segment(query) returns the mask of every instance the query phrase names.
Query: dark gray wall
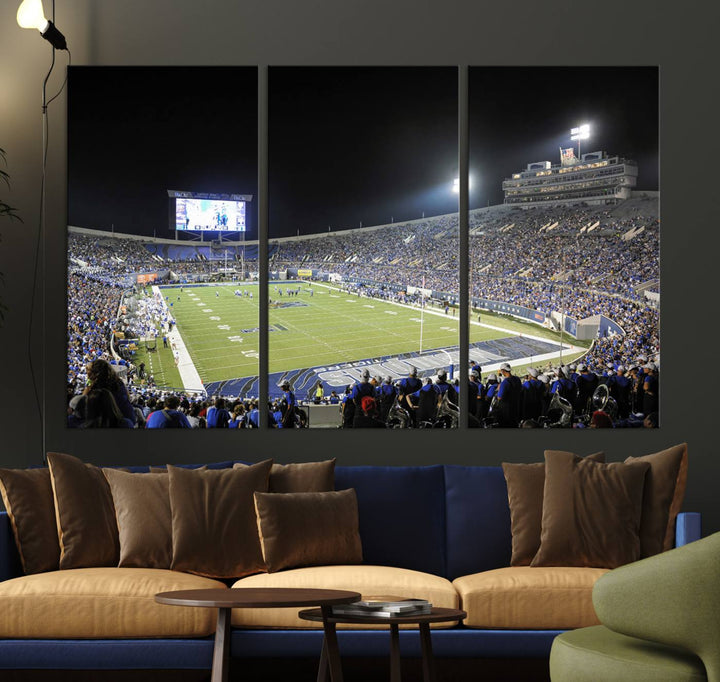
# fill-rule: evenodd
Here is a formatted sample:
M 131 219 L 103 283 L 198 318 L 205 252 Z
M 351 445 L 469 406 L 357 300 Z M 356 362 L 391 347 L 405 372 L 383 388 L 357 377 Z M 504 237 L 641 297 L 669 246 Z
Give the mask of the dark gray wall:
M 63 429 L 66 166 L 64 97 L 51 106 L 49 167 L 45 326 L 38 306 L 30 351 L 40 364 L 44 352 L 47 370 L 47 447 L 99 462 L 196 461 L 230 457 L 275 457 L 283 461 L 338 456 L 340 463 L 478 463 L 539 460 L 545 447 L 572 449 L 582 453 L 604 448 L 612 461 L 688 441 L 690 469 L 686 509 L 703 511 L 706 532 L 720 530 L 720 505 L 716 504 L 720 467 L 712 410 L 718 401 L 717 389 L 701 380 L 718 363 L 712 339 L 717 276 L 718 214 L 716 115 L 717 91 L 715 36 L 719 13 L 713 2 L 669 6 L 650 1 L 577 3 L 558 0 L 501 2 L 396 0 L 240 0 L 125 0 L 121 2 L 57 0 L 57 25 L 68 38 L 75 64 L 100 65 L 661 65 L 662 311 L 663 428 L 655 432 L 481 431 L 347 434 L 339 431 L 275 432 L 74 432 Z M 1 270 L 7 273 L 3 296 L 11 308 L 1 335 L 4 386 L 0 394 L 1 464 L 20 466 L 41 461 L 40 421 L 34 410 L 27 349 L 32 256 L 37 228 L 41 147 L 40 85 L 50 61 L 49 47 L 35 32 L 19 29 L 15 22 L 16 0 L 0 8 L 0 145 L 7 149 L 12 179 L 10 201 L 20 209 L 24 225 L 2 223 Z

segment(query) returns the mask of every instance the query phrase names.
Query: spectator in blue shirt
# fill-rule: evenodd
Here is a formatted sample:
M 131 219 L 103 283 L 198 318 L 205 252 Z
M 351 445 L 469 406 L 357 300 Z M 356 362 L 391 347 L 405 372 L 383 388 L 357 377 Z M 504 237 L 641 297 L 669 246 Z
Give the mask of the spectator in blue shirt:
M 166 398 L 164 408 L 151 413 L 148 418 L 146 424 L 146 428 L 150 429 L 159 428 L 191 428 L 190 424 L 184 414 L 178 410 L 180 400 L 177 396 L 171 395 Z

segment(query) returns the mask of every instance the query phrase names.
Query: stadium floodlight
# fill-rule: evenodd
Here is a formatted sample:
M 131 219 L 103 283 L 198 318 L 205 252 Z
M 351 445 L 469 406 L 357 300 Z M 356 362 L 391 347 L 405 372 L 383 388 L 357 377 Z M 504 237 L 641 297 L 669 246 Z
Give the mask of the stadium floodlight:
M 454 193 L 459 194 L 459 178 L 455 178 L 453 181 L 453 185 L 452 190 Z M 472 177 L 468 177 L 468 189 L 472 189 Z
M 23 0 L 17 12 L 17 21 L 20 27 L 30 29 L 35 28 L 41 33 L 42 37 L 48 41 L 56 49 L 67 50 L 67 45 L 65 37 L 55 26 L 52 21 L 48 20 L 45 16 L 42 3 L 42 0 Z
M 581 157 L 581 140 L 588 139 L 590 136 L 590 124 L 583 124 L 579 126 L 571 129 L 571 141 L 578 141 L 578 159 L 582 158 Z
M 590 128 L 589 124 L 584 124 L 580 126 L 571 129 L 572 140 L 576 140 L 587 139 L 590 137 Z

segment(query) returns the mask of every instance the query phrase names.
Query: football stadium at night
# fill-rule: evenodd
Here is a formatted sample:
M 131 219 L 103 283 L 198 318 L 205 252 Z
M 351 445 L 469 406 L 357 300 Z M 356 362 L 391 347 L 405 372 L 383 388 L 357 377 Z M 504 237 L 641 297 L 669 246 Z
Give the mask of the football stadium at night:
M 68 372 L 69 426 L 83 426 L 90 418 L 90 392 L 106 384 L 126 425 L 257 428 L 261 406 L 259 373 L 261 308 L 268 310 L 269 424 L 280 427 L 457 427 L 459 382 L 470 382 L 470 427 L 589 426 L 592 413 L 601 407 L 616 426 L 640 426 L 648 415 L 657 422 L 659 359 L 660 250 L 656 120 L 643 147 L 624 129 L 611 130 L 613 112 L 590 111 L 582 98 L 568 100 L 563 112 L 566 129 L 547 122 L 532 132 L 516 132 L 514 120 L 506 121 L 496 150 L 471 127 L 471 208 L 469 215 L 469 329 L 469 368 L 460 364 L 460 224 L 452 179 L 457 172 L 452 146 L 415 174 L 413 164 L 456 135 L 453 69 L 388 69 L 353 71 L 355 89 L 387 91 L 402 81 L 405 106 L 362 112 L 375 132 L 388 126 L 403 142 L 367 149 L 369 136 L 355 135 L 320 148 L 310 118 L 328 110 L 352 122 L 357 112 L 339 96 L 329 104 L 320 94 L 308 99 L 307 139 L 294 137 L 299 123 L 273 104 L 307 91 L 324 69 L 286 69 L 270 80 L 270 230 L 265 264 L 257 234 L 257 187 L 252 160 L 255 121 L 248 113 L 246 149 L 233 179 L 198 181 L 194 171 L 214 164 L 212 154 L 182 174 L 155 168 L 151 205 L 132 204 L 133 188 L 108 201 L 107 213 L 91 210 L 98 192 L 85 169 L 93 138 L 81 116 L 83 89 L 93 86 L 92 74 L 72 72 L 70 143 L 70 210 L 68 234 Z M 618 69 L 597 70 L 590 92 L 613 82 L 619 93 L 632 77 L 650 90 L 657 86 L 655 69 L 631 69 L 618 80 Z M 471 116 L 476 92 L 512 82 L 511 70 L 480 70 L 471 81 Z M 429 79 L 444 101 L 424 118 L 414 107 L 424 99 L 417 85 Z M 167 137 L 192 139 L 198 111 L 178 106 L 179 125 Z M 396 133 L 403 122 L 436 131 L 436 141 Z M 393 185 L 387 193 L 367 182 L 367 175 Z M 423 191 L 407 186 L 406 175 L 419 174 Z M 134 181 L 149 197 L 151 181 L 138 174 Z M 260 274 L 267 272 L 267 297 L 261 300 Z M 229 147 L 221 134 L 206 147 Z M 500 110 L 478 116 L 487 127 Z M 314 162 L 304 175 L 301 169 L 312 148 Z M 147 75 L 131 69 L 150 90 Z M 200 68 L 191 77 L 207 78 Z

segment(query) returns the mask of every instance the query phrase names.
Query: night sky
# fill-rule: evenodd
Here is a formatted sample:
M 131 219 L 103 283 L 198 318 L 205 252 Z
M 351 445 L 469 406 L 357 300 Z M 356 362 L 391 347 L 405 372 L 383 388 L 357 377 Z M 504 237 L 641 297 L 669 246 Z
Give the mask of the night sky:
M 411 219 L 457 211 L 457 196 L 452 193 L 452 179 L 457 176 L 457 69 L 453 67 L 423 67 L 323 68 L 290 67 L 271 70 L 269 80 L 270 237 L 327 230 L 344 229 Z
M 658 190 L 658 70 L 654 67 L 485 67 L 470 69 L 470 168 L 475 190 L 471 194 L 471 207 L 503 202 L 502 180 L 538 161 L 560 162 L 559 148 L 574 146 L 577 155 L 577 142 L 571 142 L 571 129 L 587 122 L 591 128 L 591 138 L 581 142 L 581 153 L 600 151 L 637 161 L 639 169 L 637 189 Z
M 257 180 L 257 69 L 250 67 L 71 67 L 68 85 L 68 225 L 110 231 L 113 224 L 116 232 L 171 238 L 168 189 L 201 192 L 253 194 L 256 198 L 249 205 L 248 228 L 256 231 Z
M 272 67 L 269 78 L 270 237 L 365 226 L 457 211 L 457 196 L 450 191 L 457 172 L 457 70 L 452 67 Z M 172 237 L 170 204 L 165 190 L 257 194 L 257 128 L 256 71 L 253 67 L 72 67 L 69 83 L 69 224 L 160 237 Z M 502 203 L 501 181 L 535 161 L 559 162 L 559 147 L 571 147 L 570 128 L 585 122 L 591 124 L 591 138 L 582 143 L 582 152 L 600 151 L 633 159 L 639 163 L 638 189 L 658 190 L 658 79 L 655 67 L 473 67 L 470 71 L 471 208 Z M 256 200 L 250 204 L 248 240 L 256 237 Z

